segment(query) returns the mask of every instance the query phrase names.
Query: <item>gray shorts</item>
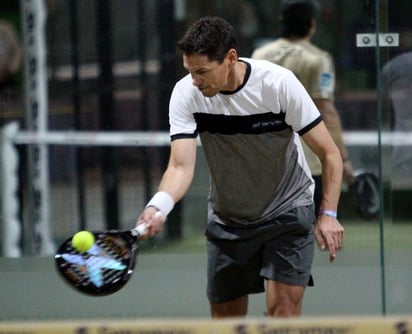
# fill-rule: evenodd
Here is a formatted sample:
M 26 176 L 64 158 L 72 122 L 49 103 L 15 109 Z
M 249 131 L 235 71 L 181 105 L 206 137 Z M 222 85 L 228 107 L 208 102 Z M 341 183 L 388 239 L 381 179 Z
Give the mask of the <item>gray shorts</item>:
M 313 226 L 315 218 L 313 212 L 313 206 L 296 208 L 273 221 L 258 226 L 246 227 L 237 227 L 227 226 L 210 221 L 206 229 L 208 262 L 208 281 L 207 294 L 210 302 L 217 303 L 226 302 L 247 294 L 264 292 L 264 280 L 271 280 L 297 286 L 307 286 L 312 284 L 311 269 L 314 253 L 314 239 Z

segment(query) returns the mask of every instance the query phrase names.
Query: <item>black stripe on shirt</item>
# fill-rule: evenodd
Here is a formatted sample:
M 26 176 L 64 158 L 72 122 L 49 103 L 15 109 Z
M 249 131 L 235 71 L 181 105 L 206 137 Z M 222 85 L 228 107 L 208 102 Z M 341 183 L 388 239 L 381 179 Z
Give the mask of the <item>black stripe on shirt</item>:
M 322 120 L 321 116 L 319 116 L 319 117 L 299 131 L 298 132 L 298 133 L 301 137 L 303 135 L 310 130 L 320 123 Z
M 196 131 L 193 133 L 186 133 L 171 135 L 171 141 L 173 141 L 179 139 L 189 139 L 196 138 L 198 134 L 198 132 Z
M 271 132 L 281 131 L 289 127 L 289 125 L 285 123 L 285 113 L 276 114 L 270 112 L 262 114 L 257 114 L 245 116 L 238 116 L 216 115 L 201 113 L 193 113 L 197 124 L 197 130 L 199 133 L 204 132 L 216 133 L 228 135 L 235 134 L 259 134 Z

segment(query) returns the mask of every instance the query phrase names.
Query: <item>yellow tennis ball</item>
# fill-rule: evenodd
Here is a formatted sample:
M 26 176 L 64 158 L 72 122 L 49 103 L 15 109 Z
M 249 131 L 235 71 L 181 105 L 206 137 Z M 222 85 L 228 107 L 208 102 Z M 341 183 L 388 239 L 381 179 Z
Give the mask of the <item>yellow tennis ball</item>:
M 80 231 L 75 234 L 72 238 L 72 244 L 75 249 L 80 252 L 85 252 L 89 250 L 93 245 L 95 243 L 95 239 L 94 236 L 91 232 L 87 231 Z

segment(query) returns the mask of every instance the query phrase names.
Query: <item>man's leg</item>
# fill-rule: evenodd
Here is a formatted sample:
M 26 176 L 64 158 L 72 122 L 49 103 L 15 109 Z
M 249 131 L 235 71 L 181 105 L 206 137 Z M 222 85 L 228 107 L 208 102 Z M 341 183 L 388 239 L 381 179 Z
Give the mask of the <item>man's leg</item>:
M 248 303 L 248 296 L 246 295 L 228 302 L 222 303 L 210 303 L 211 310 L 211 314 L 212 318 L 236 317 L 245 317 L 247 313 Z
M 301 312 L 302 301 L 304 293 L 305 288 L 301 286 L 297 286 L 289 285 L 275 281 L 267 280 L 267 302 L 268 316 L 275 317 L 287 317 L 300 316 Z

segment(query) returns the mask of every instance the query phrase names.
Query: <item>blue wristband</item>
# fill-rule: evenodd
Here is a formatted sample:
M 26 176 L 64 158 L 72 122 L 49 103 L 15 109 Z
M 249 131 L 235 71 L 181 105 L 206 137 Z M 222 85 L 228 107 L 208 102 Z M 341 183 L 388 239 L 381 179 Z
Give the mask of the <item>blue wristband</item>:
M 321 216 L 319 215 L 324 215 L 337 219 L 337 212 L 332 210 L 322 209 L 324 210 L 320 210 L 318 215 Z

